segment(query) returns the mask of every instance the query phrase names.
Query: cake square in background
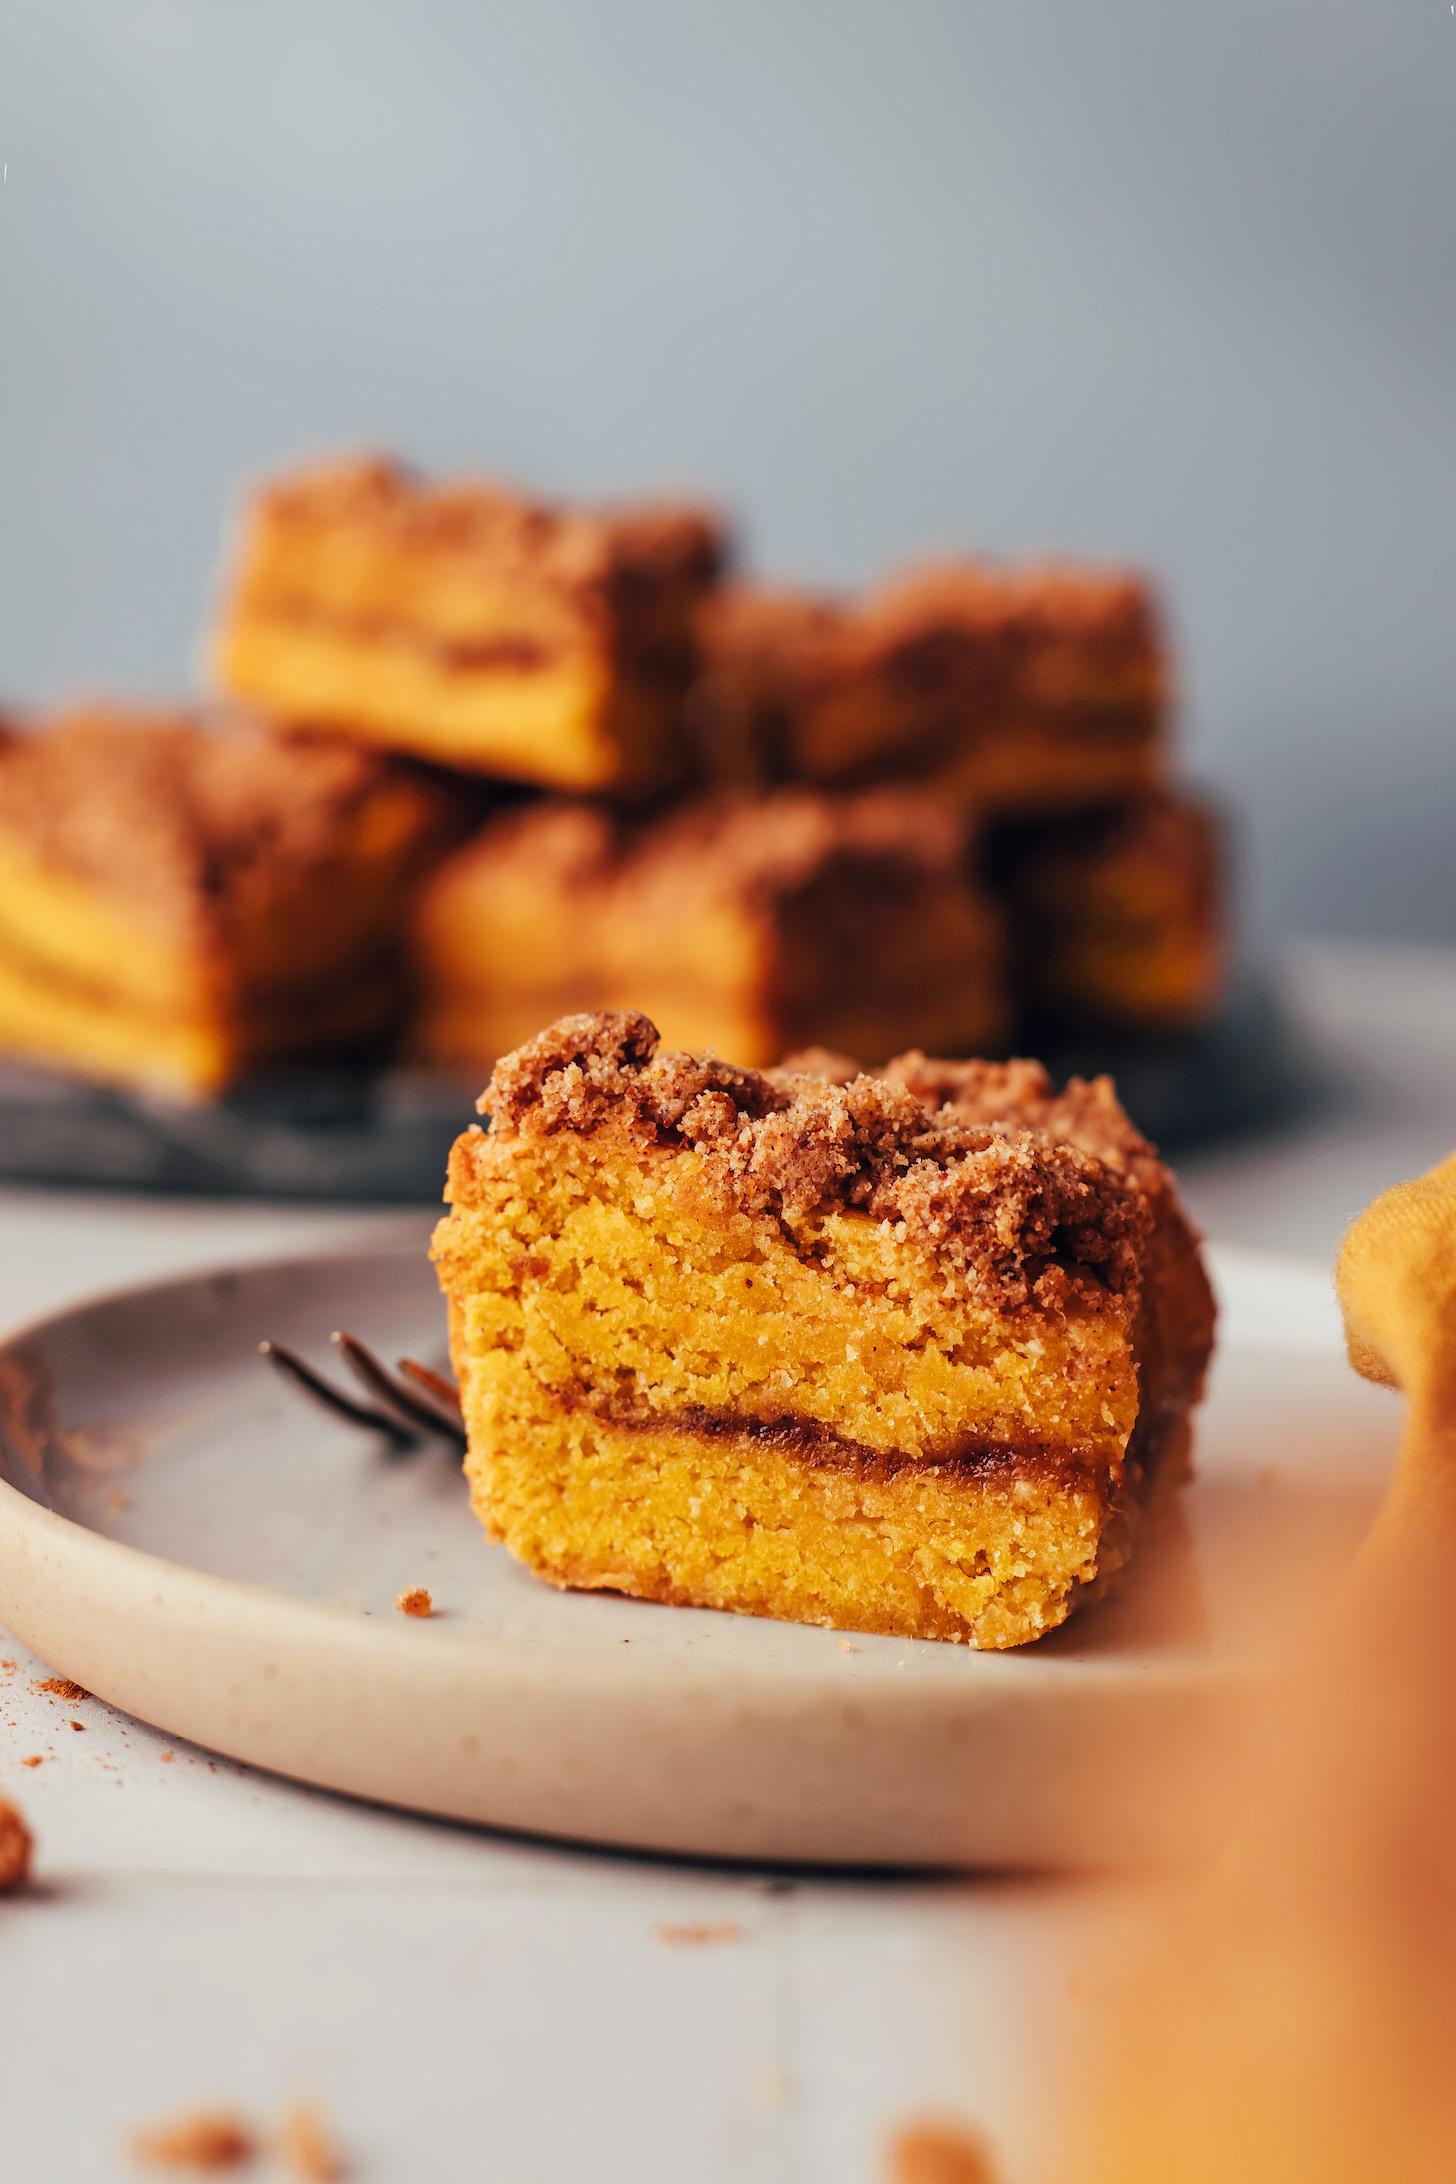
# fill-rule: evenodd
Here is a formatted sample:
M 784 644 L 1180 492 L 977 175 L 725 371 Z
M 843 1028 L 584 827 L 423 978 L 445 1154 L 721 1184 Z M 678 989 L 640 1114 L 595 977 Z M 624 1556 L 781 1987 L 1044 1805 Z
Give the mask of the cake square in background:
M 424 484 L 392 461 L 370 459 L 301 469 L 260 490 L 248 506 L 213 648 L 216 675 L 224 689 L 286 721 L 331 729 L 460 769 L 572 791 L 635 794 L 672 785 L 683 773 L 680 707 L 695 666 L 697 613 L 725 555 L 724 529 L 711 509 L 642 501 L 613 508 L 560 507 L 487 483 Z
M 377 1053 L 398 1027 L 405 986 L 402 954 L 406 901 L 425 863 L 450 836 L 455 799 L 415 769 L 341 740 L 279 736 L 190 713 L 98 705 L 64 714 L 0 748 L 0 1043 L 12 1052 L 88 1075 L 193 1095 L 217 1092 L 247 1073 L 305 1056 Z

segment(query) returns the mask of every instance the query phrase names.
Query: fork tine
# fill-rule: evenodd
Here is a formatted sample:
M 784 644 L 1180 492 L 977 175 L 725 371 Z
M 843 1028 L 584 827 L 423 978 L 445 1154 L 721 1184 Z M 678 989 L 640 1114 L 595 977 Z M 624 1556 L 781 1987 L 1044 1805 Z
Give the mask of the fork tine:
M 365 1387 L 417 1431 L 463 1440 L 459 1421 L 446 1415 L 436 1406 L 394 1380 L 373 1353 L 358 1338 L 337 1330 L 331 1338 L 345 1363 Z
M 398 1359 L 398 1372 L 439 1403 L 452 1421 L 463 1421 L 463 1412 L 458 1388 L 452 1381 L 409 1356 Z
M 301 1391 L 334 1415 L 365 1430 L 382 1433 L 401 1447 L 411 1438 L 398 1419 L 374 1407 L 359 1403 L 332 1385 L 293 1351 L 268 1339 L 259 1343 L 259 1354 Z

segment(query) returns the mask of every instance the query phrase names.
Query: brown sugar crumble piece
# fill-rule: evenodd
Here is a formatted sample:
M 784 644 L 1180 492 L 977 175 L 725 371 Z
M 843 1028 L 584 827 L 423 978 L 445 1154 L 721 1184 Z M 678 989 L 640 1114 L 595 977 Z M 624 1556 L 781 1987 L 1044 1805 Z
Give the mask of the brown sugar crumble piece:
M 33 1844 L 33 1839 L 18 1809 L 6 1800 L 0 1799 L 0 1895 L 18 1892 L 24 1885 L 29 1875 Z
M 308 2184 L 342 2184 L 348 2173 L 348 2166 L 342 2152 L 316 2108 L 299 2103 L 286 2114 L 279 2133 L 278 2150 L 282 2164 L 289 2174 Z
M 134 2133 L 130 2148 L 137 2163 L 156 2168 L 213 2172 L 245 2167 L 257 2160 L 260 2150 L 256 2134 L 240 2117 L 228 2110 L 193 2112 Z
M 657 1937 L 668 1946 L 699 1947 L 736 1941 L 742 1938 L 742 1929 L 735 1921 L 710 1922 L 664 1923 L 657 1926 Z
M 35 1688 L 39 1692 L 77 1704 L 87 1701 L 92 1696 L 86 1689 L 70 1679 L 59 1677 L 51 1677 L 36 1683 Z
M 43 1764 L 43 1756 L 39 1754 L 31 1754 L 22 1758 L 19 1764 L 28 1769 L 34 1769 Z
M 907 2127 L 896 2135 L 887 2151 L 886 2184 L 994 2184 L 994 2173 L 981 2144 L 957 2125 L 939 2123 L 924 2123 Z
M 398 1593 L 395 1602 L 396 1610 L 407 1617 L 426 1618 L 434 1614 L 434 1603 L 432 1593 L 426 1587 L 413 1587 Z

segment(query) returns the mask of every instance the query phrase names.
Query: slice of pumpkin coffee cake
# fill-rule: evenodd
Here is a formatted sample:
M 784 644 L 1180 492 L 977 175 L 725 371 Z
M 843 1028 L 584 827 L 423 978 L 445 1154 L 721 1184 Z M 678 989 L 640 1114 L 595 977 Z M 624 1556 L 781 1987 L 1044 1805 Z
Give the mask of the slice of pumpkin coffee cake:
M 1163 1356 L 1175 1332 L 1144 1308 L 1144 1280 L 1181 1217 L 1161 1166 L 1107 1097 L 1098 1104 L 1098 1150 L 1072 1142 L 1042 1077 L 998 1077 L 994 1116 L 968 1116 L 964 1080 L 943 1084 L 919 1056 L 900 1081 L 807 1064 L 762 1074 L 667 1050 L 645 1017 L 616 1013 L 566 1018 L 500 1063 L 480 1104 L 491 1120 L 456 1141 L 436 1248 L 469 1437 L 467 1472 L 485 1528 L 551 1583 L 855 1629 L 1010 1647 L 1053 1628 L 1127 1555 L 1132 1517 L 1165 1447 L 1180 1447 L 1207 1353 L 1209 1319 L 1190 1310 L 1178 1372 Z M 1145 1352 L 1155 1326 L 1159 1383 L 1149 1404 Z

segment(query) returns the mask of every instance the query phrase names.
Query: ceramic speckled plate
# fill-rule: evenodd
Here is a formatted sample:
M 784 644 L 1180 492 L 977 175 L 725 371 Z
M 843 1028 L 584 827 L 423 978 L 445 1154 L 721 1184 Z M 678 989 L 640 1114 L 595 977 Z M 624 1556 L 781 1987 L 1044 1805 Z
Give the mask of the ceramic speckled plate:
M 1334 1558 L 1348 1551 L 1379 1495 L 1396 1420 L 1388 1401 L 1344 1366 L 1327 1276 L 1243 1254 L 1215 1255 L 1225 1320 L 1185 1518 L 1143 1553 L 1121 1595 L 1034 1647 L 1003 1656 L 550 1591 L 481 1537 L 452 1458 L 429 1450 L 403 1458 L 303 1405 L 256 1358 L 264 1334 L 326 1360 L 329 1330 L 345 1325 L 387 1354 L 441 1359 L 441 1314 L 429 1269 L 414 1253 L 294 1260 L 135 1290 L 80 1307 L 13 1338 L 0 1351 L 0 1620 L 60 1673 L 173 1734 L 321 1786 L 462 1819 L 582 1840 L 691 1854 L 830 1863 L 1041 1865 L 1140 1856 L 1155 1836 L 1160 1786 L 1195 1782 L 1212 1720 L 1290 1642 Z M 440 1612 L 423 1622 L 393 1612 L 397 1592 L 427 1585 Z

